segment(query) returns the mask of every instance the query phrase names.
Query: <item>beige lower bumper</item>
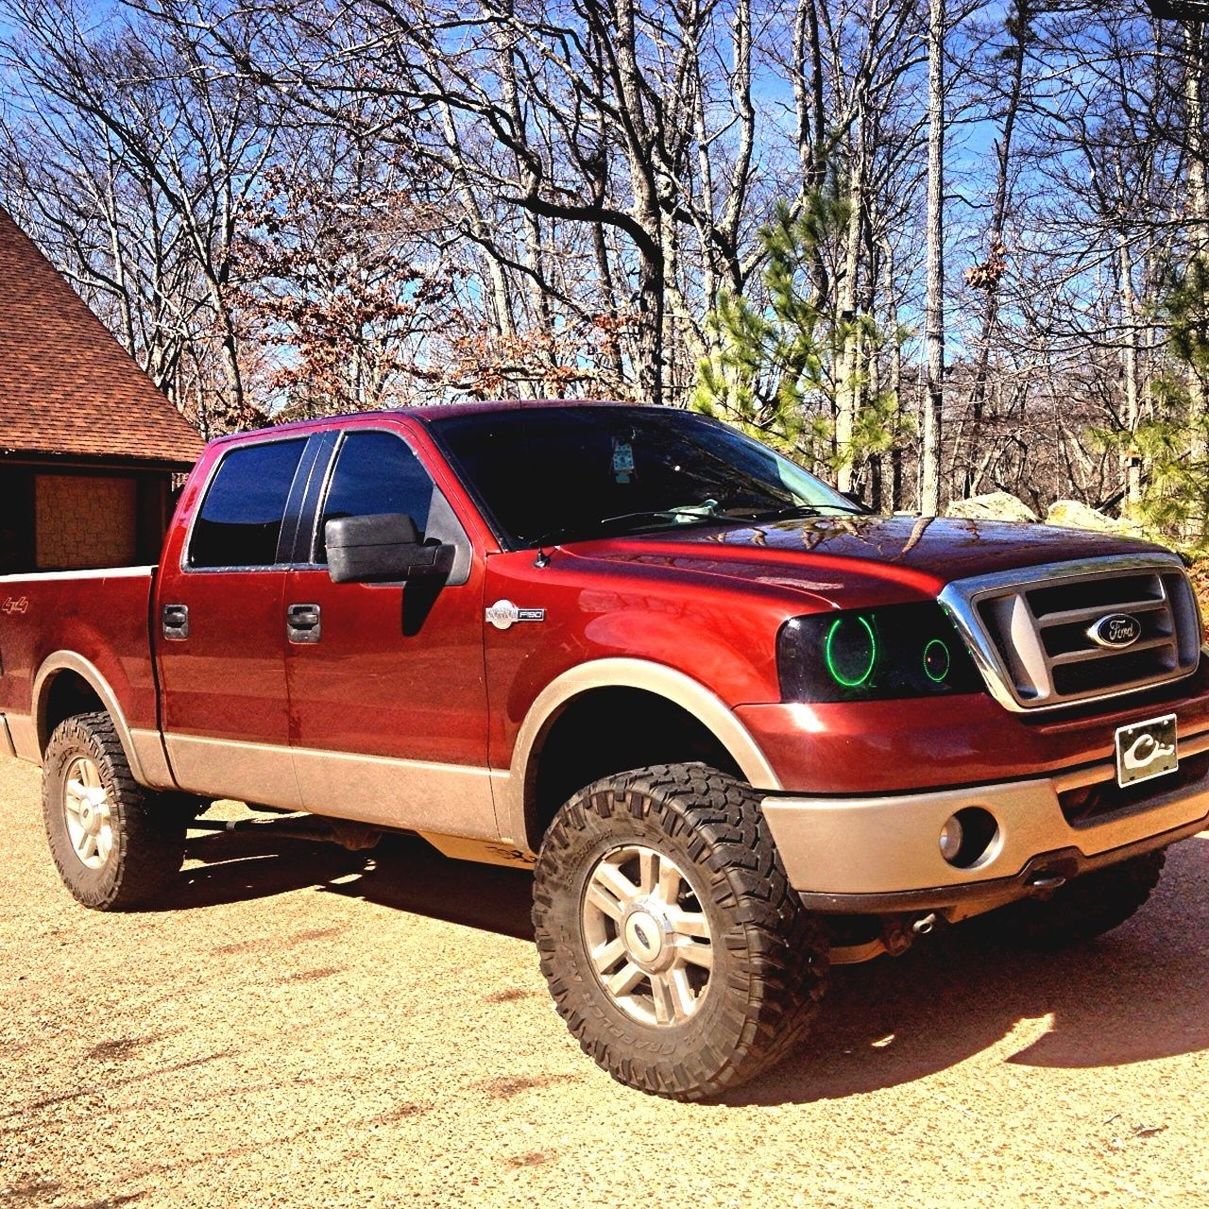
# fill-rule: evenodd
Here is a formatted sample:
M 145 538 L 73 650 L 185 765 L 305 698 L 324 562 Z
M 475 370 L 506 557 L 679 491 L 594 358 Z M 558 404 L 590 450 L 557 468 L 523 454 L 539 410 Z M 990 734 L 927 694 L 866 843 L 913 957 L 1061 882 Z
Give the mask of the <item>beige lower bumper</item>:
M 1062 814 L 1058 792 L 1105 779 L 1103 767 L 1039 779 L 967 788 L 866 798 L 767 797 L 762 807 L 794 889 L 810 896 L 858 897 L 931 895 L 940 903 L 950 889 L 966 897 L 983 887 L 991 895 L 1027 870 L 1037 858 L 1050 853 L 1070 856 L 1081 869 L 1080 857 L 1092 860 L 1172 832 L 1180 832 L 1198 821 L 1209 824 L 1209 777 L 1164 793 L 1157 778 L 1154 793 L 1142 801 L 1087 825 L 1071 826 Z M 981 807 L 996 817 L 998 832 L 984 856 L 971 868 L 956 868 L 942 857 L 938 843 L 942 827 L 950 816 L 965 807 Z

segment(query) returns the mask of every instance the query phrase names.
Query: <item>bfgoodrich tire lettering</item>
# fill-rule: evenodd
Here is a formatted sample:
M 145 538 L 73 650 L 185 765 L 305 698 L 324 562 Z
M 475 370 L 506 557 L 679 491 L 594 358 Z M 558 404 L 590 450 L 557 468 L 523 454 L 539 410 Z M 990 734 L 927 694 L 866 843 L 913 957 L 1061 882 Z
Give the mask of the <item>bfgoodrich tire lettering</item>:
M 45 753 L 43 772 L 43 817 L 52 857 L 67 888 L 80 903 L 95 909 L 125 909 L 150 900 L 174 879 L 183 861 L 187 819 L 177 800 L 165 800 L 140 786 L 131 775 L 120 740 L 107 713 L 94 713 L 69 718 L 54 731 Z
M 535 870 L 534 926 L 542 968 L 559 1012 L 585 1052 L 619 1081 L 643 1091 L 683 1099 L 699 1099 L 740 1085 L 776 1061 L 804 1036 L 827 984 L 827 939 L 820 920 L 804 909 L 788 881 L 752 789 L 704 764 L 654 766 L 599 781 L 574 796 L 560 811 L 545 836 Z M 623 863 L 649 852 L 659 853 L 682 879 L 683 917 L 697 919 L 675 943 L 707 944 L 714 950 L 707 974 L 695 973 L 684 1011 L 661 1011 L 662 1023 L 647 1020 L 641 983 L 637 989 L 641 1008 L 610 994 L 590 955 L 583 903 L 603 862 Z M 648 915 L 644 914 L 635 952 L 649 941 Z M 635 989 L 619 963 L 620 985 L 627 993 Z M 698 970 L 699 954 L 685 968 Z

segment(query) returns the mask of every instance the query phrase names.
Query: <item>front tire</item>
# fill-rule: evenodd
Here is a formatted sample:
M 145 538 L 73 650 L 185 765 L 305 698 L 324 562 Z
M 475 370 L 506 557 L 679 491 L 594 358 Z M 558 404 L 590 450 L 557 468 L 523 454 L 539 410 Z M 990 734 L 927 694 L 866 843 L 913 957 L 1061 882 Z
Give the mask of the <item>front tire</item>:
M 562 807 L 545 836 L 535 870 L 534 924 L 541 965 L 559 1012 L 586 1053 L 620 1082 L 646 1092 L 693 1101 L 746 1083 L 781 1057 L 804 1036 L 826 987 L 829 945 L 821 921 L 804 909 L 789 882 L 751 788 L 703 764 L 656 766 L 601 780 L 575 795 Z
M 187 820 L 180 804 L 145 789 L 134 780 L 112 721 L 105 712 L 70 717 L 54 731 L 43 759 L 43 817 L 51 853 L 64 884 L 81 904 L 97 910 L 125 909 L 146 902 L 162 891 L 175 878 L 183 862 Z
M 1044 951 L 1054 951 L 1091 940 L 1123 924 L 1145 904 L 1160 878 L 1166 859 L 1164 850 L 1139 856 L 1081 876 L 1065 884 L 1047 899 L 1024 899 L 971 920 L 987 938 L 1002 946 Z

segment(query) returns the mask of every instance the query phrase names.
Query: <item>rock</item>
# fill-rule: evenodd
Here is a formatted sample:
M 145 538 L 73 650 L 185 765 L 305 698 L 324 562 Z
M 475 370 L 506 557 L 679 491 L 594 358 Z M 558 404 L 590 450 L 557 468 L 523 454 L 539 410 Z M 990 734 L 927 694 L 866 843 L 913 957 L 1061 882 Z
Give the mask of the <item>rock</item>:
M 1112 533 L 1129 537 L 1145 537 L 1142 528 L 1129 520 L 1110 517 L 1079 501 L 1066 499 L 1057 501 L 1047 510 L 1046 524 L 1064 527 Z
M 947 517 L 963 519 L 1027 522 L 1037 522 L 1040 518 L 1018 497 L 1003 491 L 997 491 L 951 502 L 946 512 Z

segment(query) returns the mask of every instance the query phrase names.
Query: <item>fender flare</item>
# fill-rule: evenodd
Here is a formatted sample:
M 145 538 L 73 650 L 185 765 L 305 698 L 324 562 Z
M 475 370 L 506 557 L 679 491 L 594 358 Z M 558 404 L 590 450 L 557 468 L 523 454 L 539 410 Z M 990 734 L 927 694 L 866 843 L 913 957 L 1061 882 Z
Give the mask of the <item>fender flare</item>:
M 32 693 L 33 714 L 40 757 L 50 737 L 47 714 L 51 685 L 58 674 L 67 671 L 77 674 L 94 690 L 112 720 L 134 779 L 144 786 L 163 783 L 162 775 L 156 783 L 149 779 L 145 763 L 140 755 L 140 746 L 146 750 L 147 744 L 138 742 L 139 736 L 131 729 L 115 693 L 105 677 L 91 661 L 73 651 L 59 650 L 50 654 L 42 663 L 33 682 Z M 158 744 L 158 732 L 153 732 Z
M 577 665 L 552 680 L 533 701 L 516 737 L 508 776 L 497 782 L 501 830 L 528 845 L 538 837 L 529 835 L 526 809 L 535 781 L 536 758 L 546 733 L 566 707 L 583 694 L 600 688 L 630 688 L 650 693 L 682 708 L 702 723 L 733 759 L 747 781 L 758 789 L 781 790 L 781 782 L 754 738 L 723 700 L 689 675 L 663 664 L 637 658 L 607 657 Z

